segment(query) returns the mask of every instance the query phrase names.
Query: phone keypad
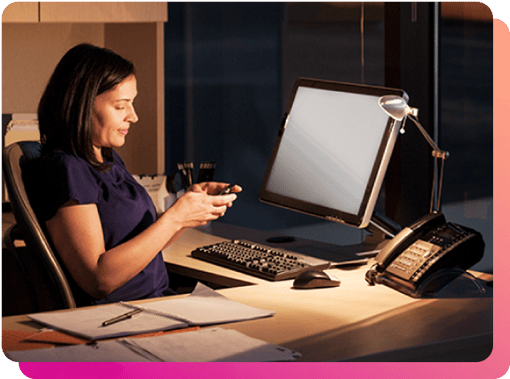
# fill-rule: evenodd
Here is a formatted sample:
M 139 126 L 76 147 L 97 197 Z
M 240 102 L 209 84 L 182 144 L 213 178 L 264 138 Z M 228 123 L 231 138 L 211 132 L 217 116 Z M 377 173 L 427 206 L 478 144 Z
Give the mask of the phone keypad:
M 441 249 L 441 247 L 431 243 L 422 240 L 418 240 L 410 246 L 398 257 L 391 263 L 387 270 L 389 272 L 403 279 L 408 280 L 425 264 Z

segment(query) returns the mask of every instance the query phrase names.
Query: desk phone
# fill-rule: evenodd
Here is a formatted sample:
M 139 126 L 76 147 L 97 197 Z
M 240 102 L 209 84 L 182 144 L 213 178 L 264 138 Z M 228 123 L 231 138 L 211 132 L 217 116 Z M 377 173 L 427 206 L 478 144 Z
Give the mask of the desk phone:
M 481 234 L 469 228 L 452 223 L 447 223 L 443 214 L 439 212 L 426 215 L 410 226 L 405 228 L 390 241 L 375 258 L 376 263 L 366 274 L 366 281 L 372 285 L 376 283 L 383 284 L 414 297 L 420 297 L 426 294 L 436 292 L 476 263 L 482 259 L 485 245 Z

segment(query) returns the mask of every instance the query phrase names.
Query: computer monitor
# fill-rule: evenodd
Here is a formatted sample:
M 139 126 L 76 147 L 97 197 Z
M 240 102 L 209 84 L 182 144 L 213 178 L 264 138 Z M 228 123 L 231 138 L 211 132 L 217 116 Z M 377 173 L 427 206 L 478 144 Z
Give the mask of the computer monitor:
M 358 228 L 365 228 L 369 226 L 401 123 L 388 116 L 378 105 L 379 97 L 386 95 L 396 95 L 407 99 L 407 95 L 403 90 L 301 78 L 294 85 L 259 193 L 260 201 Z

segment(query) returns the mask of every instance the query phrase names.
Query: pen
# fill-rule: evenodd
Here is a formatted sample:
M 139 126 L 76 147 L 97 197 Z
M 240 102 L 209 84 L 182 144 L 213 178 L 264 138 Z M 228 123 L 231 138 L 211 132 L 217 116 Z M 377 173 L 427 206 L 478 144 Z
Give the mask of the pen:
M 142 309 L 136 309 L 134 310 L 129 312 L 113 318 L 105 321 L 102 324 L 103 327 L 106 326 L 128 319 L 129 319 L 134 315 L 138 314 L 138 313 L 142 312 Z
M 184 162 L 184 169 L 186 170 L 188 179 L 188 185 L 190 186 L 194 184 L 193 175 L 193 162 Z
M 183 164 L 181 163 L 177 163 L 178 168 L 182 179 L 182 184 L 185 190 L 186 189 L 189 187 L 189 182 L 188 174 Z

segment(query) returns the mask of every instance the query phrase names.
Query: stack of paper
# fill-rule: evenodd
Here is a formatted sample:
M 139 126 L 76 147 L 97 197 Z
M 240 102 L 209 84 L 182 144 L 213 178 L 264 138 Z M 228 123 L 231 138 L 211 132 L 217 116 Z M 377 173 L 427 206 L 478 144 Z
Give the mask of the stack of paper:
M 111 341 L 100 342 L 92 345 L 80 345 L 25 351 L 5 352 L 7 357 L 18 362 L 256 362 L 279 361 L 291 361 L 299 358 L 300 354 L 285 348 L 255 339 L 233 330 L 226 330 L 218 328 L 195 331 L 144 338 L 127 338 Z

